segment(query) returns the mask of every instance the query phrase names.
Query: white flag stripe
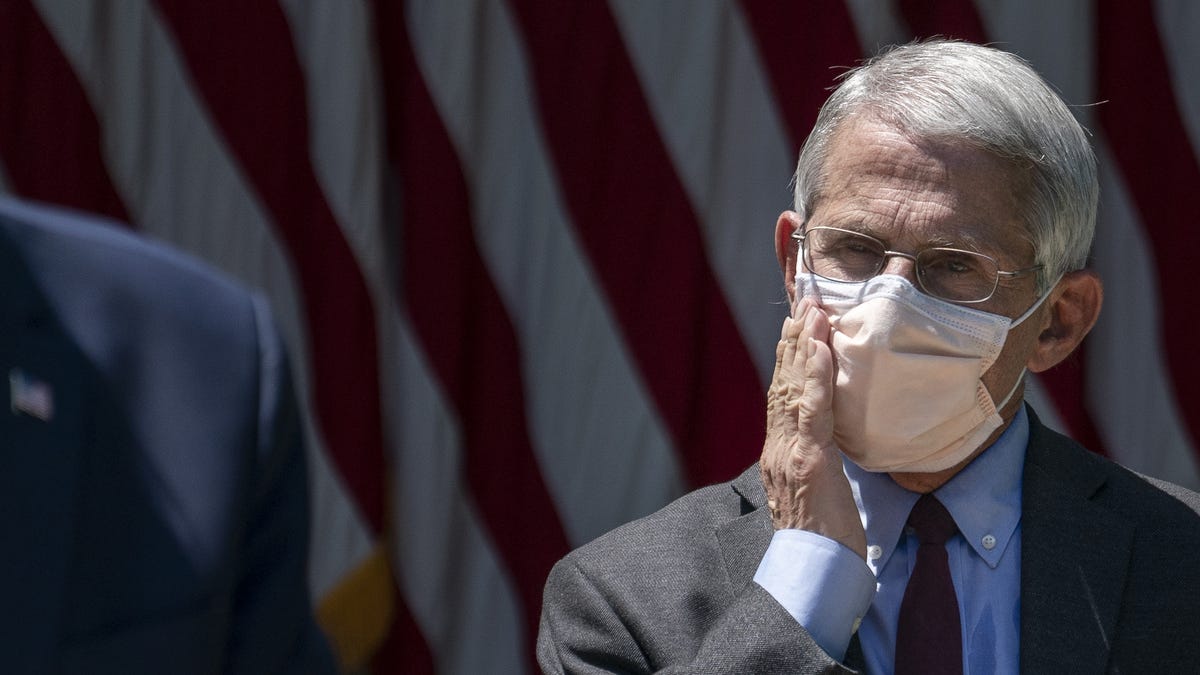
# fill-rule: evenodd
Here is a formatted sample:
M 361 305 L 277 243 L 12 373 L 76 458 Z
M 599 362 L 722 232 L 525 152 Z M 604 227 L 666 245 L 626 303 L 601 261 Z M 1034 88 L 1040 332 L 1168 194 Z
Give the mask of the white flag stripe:
M 520 339 L 529 427 L 544 479 L 571 541 L 580 544 L 622 522 L 648 513 L 682 491 L 681 471 L 670 441 L 625 350 L 609 309 L 594 284 L 589 261 L 579 247 L 556 185 L 531 104 L 532 93 L 512 20 L 497 2 L 412 4 L 408 24 L 417 58 L 459 156 L 473 198 L 472 213 L 477 243 Z M 483 33 L 475 45 L 488 51 L 447 61 L 445 45 L 455 43 L 458 26 L 475 21 Z
M 778 326 L 788 310 L 773 245 L 774 224 L 781 211 L 791 208 L 789 179 L 795 163 L 791 142 L 757 58 L 755 43 L 735 2 L 642 2 L 638 0 L 617 0 L 610 3 L 666 147 L 699 218 L 708 255 L 766 389 L 773 369 Z
M 847 0 L 845 4 L 852 18 L 864 55 L 872 54 L 886 46 L 906 43 L 912 39 L 912 35 L 898 14 L 893 0 Z
M 70 6 L 45 1 L 41 14 L 87 90 L 106 142 L 106 160 L 115 183 L 140 230 L 212 262 L 268 295 L 291 352 L 297 390 L 302 401 L 310 401 L 310 353 L 303 321 L 304 300 L 293 277 L 290 262 L 279 243 L 261 206 L 250 192 L 187 82 L 180 59 L 154 11 L 145 3 L 123 3 L 113 8 L 102 39 L 96 39 L 98 2 Z M 305 415 L 314 499 L 323 506 L 314 510 L 314 530 L 322 535 L 311 543 L 310 575 L 316 591 L 324 591 L 362 560 L 370 549 L 368 532 L 336 472 L 329 471 L 325 445 L 310 414 Z M 147 139 L 163 138 L 170 134 L 171 142 L 147 144 Z M 203 189 L 197 189 L 196 180 L 204 180 Z
M 380 361 L 384 370 L 400 374 L 399 389 L 386 391 L 384 401 L 391 433 L 402 451 L 392 459 L 392 481 L 397 487 L 392 493 L 394 527 L 390 542 L 395 571 L 407 603 L 444 672 L 451 673 L 524 673 L 523 649 L 527 643 L 516 592 L 484 529 L 469 491 L 464 489 L 461 430 L 428 368 L 410 327 L 402 326 L 396 332 L 404 338 L 390 358 Z
M 327 453 L 311 446 L 308 450 L 309 462 L 309 487 L 313 506 L 312 515 L 309 568 L 310 586 L 318 603 L 344 577 L 369 558 L 375 546 L 374 536 L 362 521 L 357 505 L 347 491 L 336 468 Z M 312 423 L 314 417 L 311 413 L 306 416 L 306 429 L 309 434 L 315 434 Z
M 327 202 L 368 281 L 377 315 L 394 310 L 395 304 L 389 261 L 395 254 L 394 243 L 382 234 L 382 171 L 385 151 L 382 114 L 383 96 L 373 51 L 374 27 L 367 7 L 358 0 L 334 3 L 309 2 L 305 0 L 282 0 L 281 5 L 291 28 L 299 64 L 305 79 L 313 166 Z
M 1200 61 L 1200 4 L 1191 0 L 1155 0 L 1157 25 L 1167 60 L 1178 106 L 1196 155 L 1200 157 L 1200 77 L 1196 75 L 1197 65 Z
M 1058 0 L 1054 2 L 982 0 L 976 4 L 990 41 L 1000 48 L 1012 51 L 1030 61 L 1044 78 L 1059 90 L 1065 101 L 1072 106 L 1085 125 L 1094 132 L 1096 126 L 1090 123 L 1090 104 L 1095 103 L 1094 80 L 1094 46 L 1091 28 L 1094 22 L 1092 0 Z

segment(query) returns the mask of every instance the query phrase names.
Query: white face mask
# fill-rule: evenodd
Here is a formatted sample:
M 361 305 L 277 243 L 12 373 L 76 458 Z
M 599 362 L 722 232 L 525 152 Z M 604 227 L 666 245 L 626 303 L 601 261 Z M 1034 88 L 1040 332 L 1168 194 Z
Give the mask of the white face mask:
M 837 366 L 833 405 L 835 442 L 845 455 L 865 470 L 879 472 L 934 472 L 949 468 L 969 457 L 1003 422 L 996 409 L 1004 407 L 1019 386 L 1021 376 L 997 407 L 980 378 L 999 356 L 1009 331 L 1031 316 L 1049 294 L 1045 294 L 1017 320 L 957 305 L 925 295 L 902 276 L 881 275 L 861 283 L 832 282 L 803 272 L 796 275 L 797 292 L 802 296 L 817 298 L 832 324 L 831 347 Z

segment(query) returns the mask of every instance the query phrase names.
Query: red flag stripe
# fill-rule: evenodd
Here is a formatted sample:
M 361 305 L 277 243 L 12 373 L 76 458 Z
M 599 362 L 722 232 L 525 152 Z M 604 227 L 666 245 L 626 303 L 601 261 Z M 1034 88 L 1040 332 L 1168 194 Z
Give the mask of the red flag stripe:
M 800 148 L 815 122 L 817 114 L 838 74 L 845 71 L 836 66 L 850 67 L 859 62 L 862 52 L 851 17 L 843 1 L 824 1 L 819 12 L 807 4 L 774 2 L 767 0 L 742 0 L 741 5 L 756 38 L 759 51 L 773 86 L 773 90 L 791 136 L 794 156 L 798 156 Z
M 389 119 L 389 158 L 398 171 L 403 195 L 402 293 L 413 324 L 431 365 L 461 419 L 466 457 L 466 478 L 495 544 L 508 567 L 521 601 L 529 641 L 537 634 L 542 586 L 553 563 L 570 549 L 555 506 L 543 482 L 528 431 L 520 351 L 514 328 L 475 242 L 470 209 L 471 196 L 458 157 L 418 69 L 402 15 L 383 3 L 375 4 Z
M 966 40 L 978 43 L 987 43 L 987 31 L 974 3 L 969 0 L 899 0 L 898 4 L 901 14 L 914 36 L 921 38 L 939 36 Z
M 1107 455 L 1106 445 L 1103 441 L 1088 407 L 1085 344 L 1081 346 L 1062 363 L 1047 371 L 1037 374 L 1040 383 L 1053 402 L 1056 411 L 1070 436 L 1097 454 Z
M 393 618 L 393 624 L 384 641 L 372 659 L 372 670 L 381 673 L 395 673 L 402 672 L 411 675 L 432 675 L 437 672 L 433 656 L 416 623 L 412 616 L 405 608 L 399 589 L 393 586 L 396 606 L 400 609 Z
M 1179 245 L 1178 235 L 1181 222 L 1190 226 L 1200 222 L 1200 204 L 1194 196 L 1200 181 L 1200 167 L 1181 118 L 1151 4 L 1099 0 L 1096 17 L 1098 98 L 1106 102 L 1096 112 L 1154 251 L 1162 311 L 1161 333 L 1177 402 L 1193 440 L 1200 439 L 1200 360 L 1195 358 L 1194 336 L 1200 329 L 1200 314 L 1190 310 L 1195 247 Z M 1153 111 L 1153 123 L 1145 122 L 1146 110 Z
M 7 172 L 12 189 L 26 197 L 107 215 L 129 223 L 128 212 L 113 183 L 102 155 L 102 141 L 98 122 L 77 76 L 39 15 L 28 0 L 0 3 L 0 104 L 0 159 L 15 169 Z
M 569 212 L 660 414 L 680 450 L 689 479 L 694 485 L 729 479 L 757 457 L 762 439 L 764 392 L 722 292 L 710 269 L 695 215 L 659 137 L 613 18 L 604 3 L 592 2 L 562 6 L 523 0 L 511 1 L 529 53 L 539 112 Z

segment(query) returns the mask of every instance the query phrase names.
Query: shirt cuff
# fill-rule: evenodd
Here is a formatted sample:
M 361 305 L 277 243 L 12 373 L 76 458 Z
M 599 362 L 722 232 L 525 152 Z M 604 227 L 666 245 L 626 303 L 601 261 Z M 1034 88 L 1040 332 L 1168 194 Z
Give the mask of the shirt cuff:
M 776 530 L 753 580 L 770 593 L 807 631 L 825 652 L 839 661 L 843 659 L 851 636 L 872 602 L 876 589 L 876 579 L 864 560 L 850 549 L 830 539 L 809 531 L 794 529 Z

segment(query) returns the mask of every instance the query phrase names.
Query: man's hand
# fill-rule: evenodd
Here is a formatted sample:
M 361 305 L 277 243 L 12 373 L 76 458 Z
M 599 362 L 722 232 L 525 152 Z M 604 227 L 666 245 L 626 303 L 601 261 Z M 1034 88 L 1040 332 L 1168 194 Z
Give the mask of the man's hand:
M 766 438 L 760 464 L 773 524 L 776 529 L 794 528 L 808 530 L 842 543 L 866 559 L 865 535 L 849 484 L 843 472 L 841 455 L 833 442 L 833 414 L 832 409 L 834 360 L 828 343 L 831 329 L 826 315 L 808 299 L 801 299 L 796 307 L 794 319 L 789 317 L 784 320 L 781 339 L 777 347 L 775 371 L 768 395 Z

